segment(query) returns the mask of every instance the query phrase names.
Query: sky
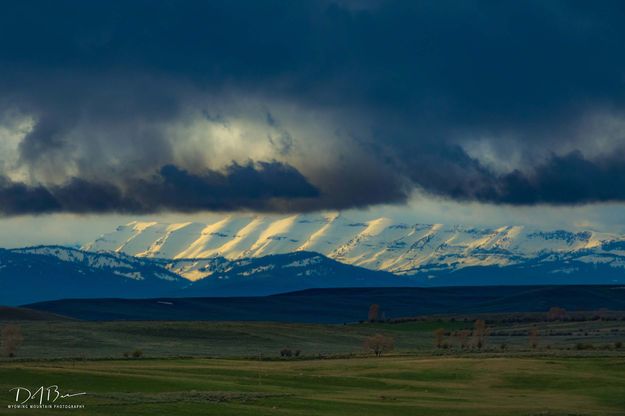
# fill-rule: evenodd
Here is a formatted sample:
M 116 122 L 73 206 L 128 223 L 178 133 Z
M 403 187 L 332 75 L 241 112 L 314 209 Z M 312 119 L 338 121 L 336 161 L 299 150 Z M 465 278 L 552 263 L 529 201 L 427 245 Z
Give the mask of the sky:
M 407 221 L 482 224 L 533 224 L 547 228 L 573 227 L 625 232 L 625 4 L 620 1 L 329 1 L 106 1 L 5 1 L 0 18 L 0 246 L 82 242 L 135 218 L 181 221 L 234 212 L 276 214 L 339 210 L 362 217 L 391 216 Z

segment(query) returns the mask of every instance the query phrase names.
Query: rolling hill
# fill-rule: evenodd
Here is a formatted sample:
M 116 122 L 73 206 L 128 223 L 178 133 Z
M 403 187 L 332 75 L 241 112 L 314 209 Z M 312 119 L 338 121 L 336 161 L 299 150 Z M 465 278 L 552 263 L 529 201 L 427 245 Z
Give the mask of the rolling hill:
M 380 305 L 381 314 L 388 318 L 393 318 L 431 314 L 464 314 L 518 312 L 546 312 L 551 306 L 559 306 L 571 311 L 592 311 L 604 308 L 612 310 L 625 310 L 625 286 L 489 286 L 476 289 L 461 287 L 427 288 L 359 288 L 315 289 L 284 294 L 259 297 L 121 299 L 80 299 L 52 301 L 25 305 L 29 308 L 87 320 L 206 320 L 231 321 L 238 320 L 330 323 L 352 322 L 367 319 L 367 312 L 371 304 L 376 303 Z

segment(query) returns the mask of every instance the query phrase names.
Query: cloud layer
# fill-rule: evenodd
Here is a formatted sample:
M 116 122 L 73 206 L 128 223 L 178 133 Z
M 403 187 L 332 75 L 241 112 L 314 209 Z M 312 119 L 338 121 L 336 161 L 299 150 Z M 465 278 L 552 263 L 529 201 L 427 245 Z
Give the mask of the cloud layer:
M 519 205 L 547 204 L 568 205 L 625 200 L 625 7 L 622 2 L 532 1 L 519 2 L 309 1 L 228 1 L 146 2 L 25 1 L 4 6 L 0 19 L 0 210 L 4 215 L 55 212 L 137 212 L 222 210 L 301 211 L 406 202 L 414 191 L 456 200 Z
M 171 210 L 185 212 L 208 210 L 223 211 L 237 209 L 260 211 L 276 211 L 288 209 L 284 205 L 293 199 L 318 197 L 318 191 L 301 174 L 291 167 L 277 162 L 242 165 L 232 164 L 224 172 L 206 171 L 201 174 L 193 174 L 172 165 L 163 166 L 158 173 L 147 179 L 134 179 L 121 184 L 88 181 L 80 178 L 72 178 L 61 185 L 45 186 L 31 186 L 0 178 L 0 213 L 6 215 L 55 213 L 59 212 L 86 213 L 111 212 L 141 214 Z

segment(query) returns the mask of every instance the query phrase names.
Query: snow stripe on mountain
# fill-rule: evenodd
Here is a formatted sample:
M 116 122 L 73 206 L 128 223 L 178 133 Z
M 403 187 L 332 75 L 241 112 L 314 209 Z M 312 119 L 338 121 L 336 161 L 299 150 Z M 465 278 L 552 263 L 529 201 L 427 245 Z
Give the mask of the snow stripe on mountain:
M 410 274 L 432 270 L 452 270 L 475 266 L 504 266 L 518 264 L 552 253 L 583 257 L 580 261 L 608 263 L 622 268 L 625 251 L 624 236 L 591 231 L 543 230 L 518 225 L 495 228 L 484 228 L 437 224 L 408 224 L 396 222 L 388 218 L 377 218 L 366 221 L 351 220 L 338 213 L 279 216 L 228 215 L 206 224 L 198 223 L 169 224 L 153 222 L 134 222 L 121 226 L 82 248 L 89 251 L 113 251 L 141 257 L 179 259 L 208 259 L 220 256 L 230 259 L 255 258 L 268 255 L 304 251 L 318 252 L 341 262 L 376 270 L 382 270 L 400 274 Z M 197 270 L 208 266 L 197 261 L 195 266 L 186 263 L 181 274 L 189 278 L 197 278 L 205 274 Z

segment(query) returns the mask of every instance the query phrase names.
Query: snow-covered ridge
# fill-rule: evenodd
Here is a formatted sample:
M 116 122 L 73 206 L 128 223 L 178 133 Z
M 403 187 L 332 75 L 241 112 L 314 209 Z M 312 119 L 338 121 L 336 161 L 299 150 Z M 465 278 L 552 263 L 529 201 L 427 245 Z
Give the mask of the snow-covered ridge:
M 514 225 L 495 228 L 480 228 L 457 225 L 397 223 L 387 218 L 378 218 L 363 222 L 347 218 L 337 213 L 275 216 L 229 215 L 209 223 L 187 223 L 171 224 L 151 222 L 134 222 L 124 225 L 84 246 L 83 250 L 116 252 L 141 257 L 195 260 L 171 262 L 167 268 L 194 280 L 216 269 L 210 259 L 221 257 L 231 260 L 302 251 L 317 252 L 344 263 L 401 274 L 410 274 L 432 270 L 452 270 L 475 266 L 503 266 L 519 264 L 538 258 L 546 259 L 551 254 L 561 258 L 568 256 L 579 257 L 585 262 L 607 263 L 617 267 L 623 267 L 625 256 L 625 236 L 591 231 L 543 230 Z
M 131 256 L 124 253 L 106 252 L 90 252 L 63 246 L 36 246 L 6 250 L 11 253 L 53 257 L 63 262 L 77 264 L 95 270 L 105 269 L 118 276 L 134 280 L 145 280 L 146 276 L 153 279 L 172 281 L 195 281 L 215 275 L 226 275 L 232 272 L 245 276 L 250 276 L 258 273 L 275 269 L 281 269 L 310 268 L 323 262 L 324 258 L 318 254 L 302 252 L 294 253 L 283 259 L 271 259 L 271 255 L 263 261 L 276 261 L 276 263 L 271 263 L 254 266 L 252 263 L 257 260 L 248 258 L 228 260 L 223 257 L 214 257 L 203 259 L 169 259 L 138 257 Z M 0 269 L 5 266 L 0 260 Z
M 131 256 L 124 253 L 113 253 L 115 252 L 98 253 L 90 252 L 68 247 L 60 246 L 35 246 L 8 250 L 13 253 L 52 256 L 64 262 L 79 264 L 87 268 L 96 269 L 106 269 L 111 271 L 115 275 L 134 280 L 145 280 L 147 276 L 160 280 L 175 281 L 180 280 L 180 276 L 174 271 L 168 271 L 166 268 L 161 271 L 162 265 L 156 264 L 149 259 L 144 259 Z

